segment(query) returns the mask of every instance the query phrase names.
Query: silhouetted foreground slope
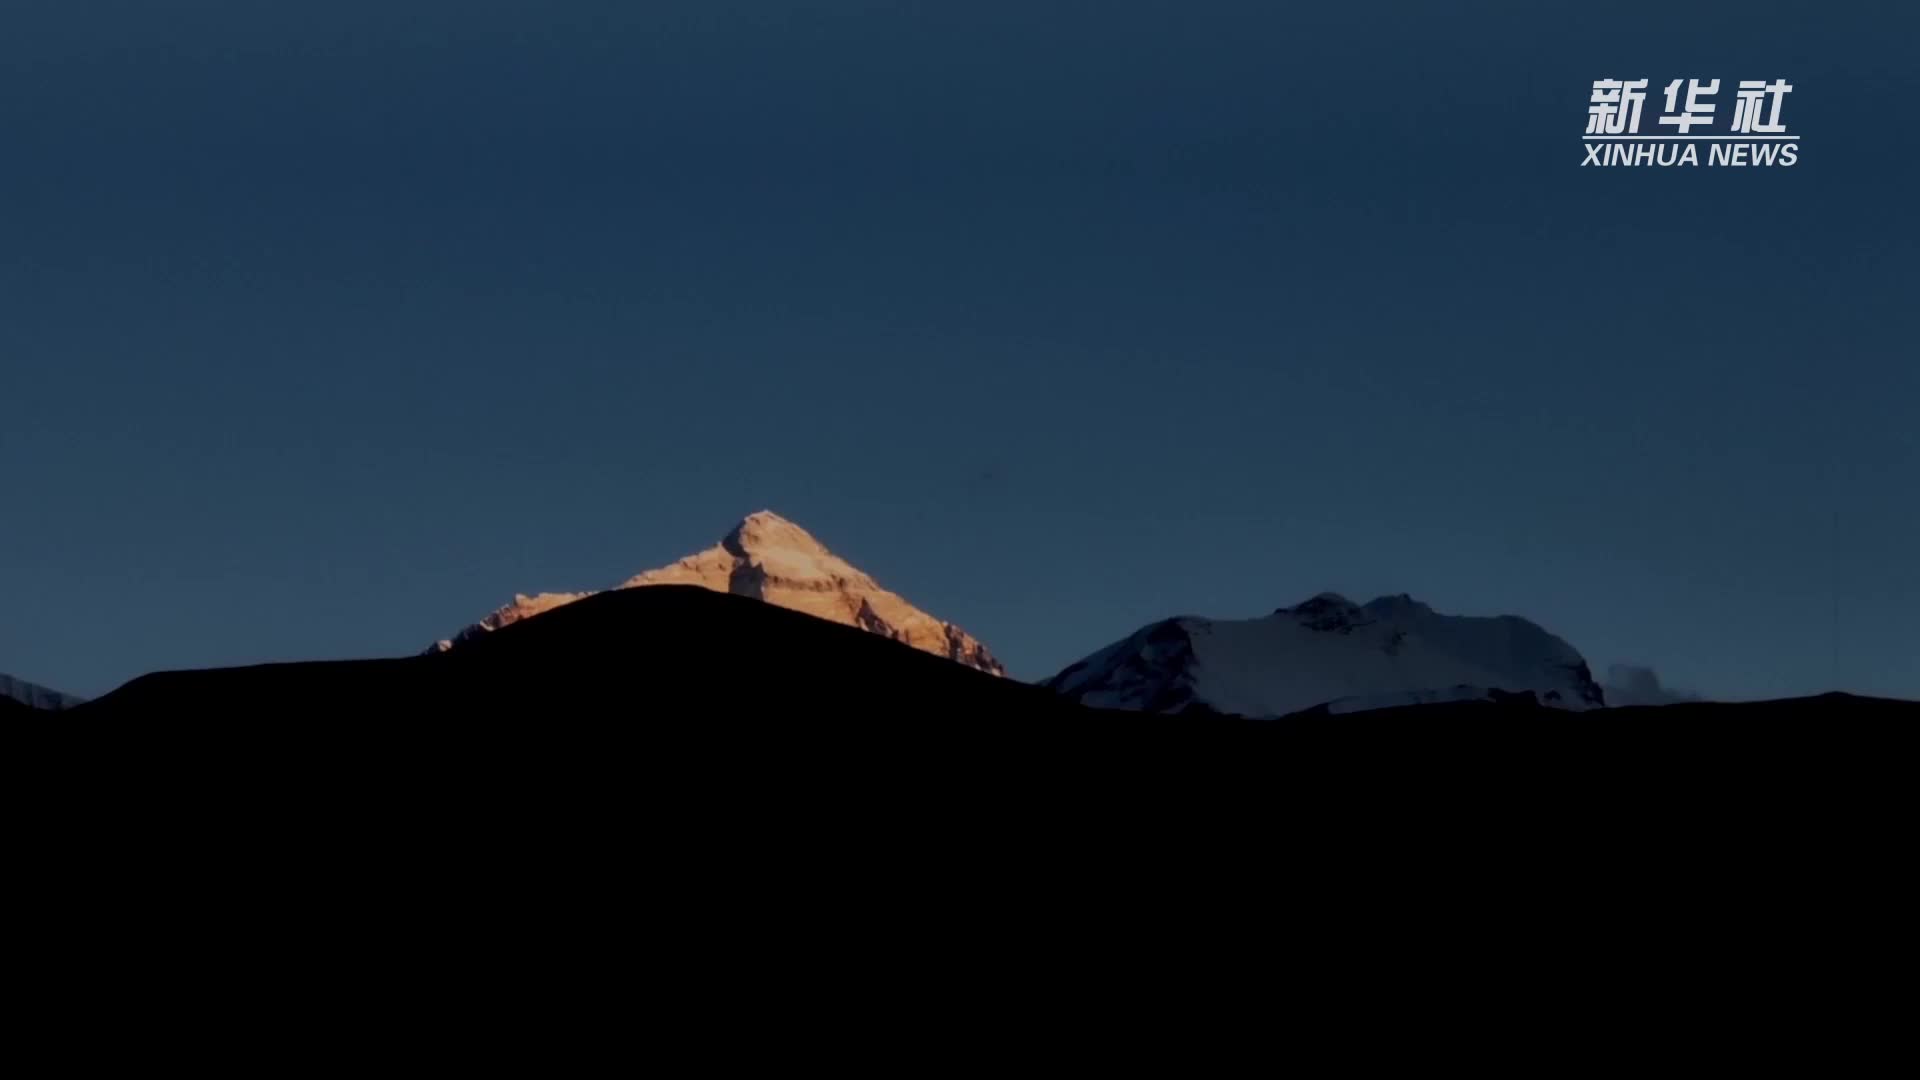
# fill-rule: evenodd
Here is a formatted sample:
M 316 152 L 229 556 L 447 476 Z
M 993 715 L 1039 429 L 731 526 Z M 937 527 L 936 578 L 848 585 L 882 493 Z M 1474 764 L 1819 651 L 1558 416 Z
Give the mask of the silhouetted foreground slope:
M 950 758 L 976 752 L 995 762 L 1050 749 L 1152 751 L 1226 743 L 1403 755 L 1412 763 L 1435 753 L 1469 759 L 1522 759 L 1533 751 L 1574 752 L 1594 761 L 1612 754 L 1673 755 L 1689 748 L 1725 753 L 1780 744 L 1816 745 L 1840 734 L 1831 724 L 1914 719 L 1920 705 L 1836 695 L 1790 701 L 1605 710 L 1579 717 L 1521 702 L 1422 705 L 1346 715 L 1257 722 L 1198 713 L 1170 716 L 1083 708 L 1038 687 L 995 677 L 873 634 L 746 598 L 692 587 L 657 586 L 599 594 L 481 636 L 451 652 L 391 659 L 280 664 L 146 675 L 71 713 L 73 720 L 231 718 L 270 724 L 304 718 L 379 723 L 383 739 L 419 738 L 452 722 L 467 736 L 493 729 L 517 733 L 590 732 L 600 743 L 628 736 L 653 745 L 728 746 L 740 751 L 872 756 L 898 750 Z M 617 721 L 614 727 L 564 727 L 583 720 Z
M 505 849 L 530 867 L 521 889 L 604 865 L 611 882 L 634 856 L 677 880 L 735 883 L 693 906 L 757 921 L 737 905 L 765 890 L 753 881 L 856 882 L 890 890 L 905 860 L 942 879 L 952 864 L 1048 878 L 1092 848 L 1128 861 L 1140 843 L 1223 849 L 1259 868 L 1315 847 L 1346 867 L 1330 877 L 1409 873 L 1436 882 L 1460 873 L 1463 840 L 1509 850 L 1487 874 L 1527 874 L 1543 852 L 1628 841 L 1636 866 L 1659 860 L 1665 874 L 1693 873 L 1702 851 L 1773 850 L 1783 835 L 1808 843 L 1880 848 L 1875 832 L 1903 819 L 1917 707 L 1841 696 L 1738 706 L 1683 706 L 1571 714 L 1524 704 L 1450 704 L 1276 721 L 1095 711 L 851 627 L 706 589 L 660 586 L 600 594 L 503 628 L 448 653 L 375 661 L 294 664 L 147 675 L 40 728 L 71 746 L 92 790 L 111 791 L 114 828 L 159 810 L 259 851 L 348 829 L 389 874 L 416 874 L 451 849 L 491 866 Z M 855 933 L 873 916 L 838 908 L 813 915 Z
M 1163 717 L 1098 715 L 1033 686 L 990 675 L 866 632 L 757 601 L 689 586 L 652 586 L 593 596 L 472 640 L 457 650 L 392 659 L 292 663 L 143 675 L 72 714 L 78 722 L 90 719 L 243 719 L 265 725 L 310 718 L 380 724 L 384 741 L 424 738 L 423 732 L 458 723 L 463 741 L 497 728 L 544 741 L 563 724 L 610 720 L 617 724 L 570 727 L 608 751 L 620 739 L 657 749 L 733 746 L 746 751 L 878 752 L 890 746 L 980 748 L 996 740 L 1075 733 L 1096 720 L 1136 727 L 1178 724 Z
M 686 586 L 657 586 L 599 594 L 482 636 L 447 653 L 378 660 L 294 663 L 152 674 L 138 678 L 76 712 L 87 717 L 157 714 L 251 716 L 266 720 L 279 713 L 486 719 L 731 717 L 745 724 L 802 723 L 817 712 L 834 722 L 862 718 L 910 721 L 915 715 L 1086 715 L 1044 690 L 986 674 L 864 631 L 742 597 Z
M 1243 927 L 1286 943 L 1277 966 L 1315 995 L 1405 968 L 1441 980 L 1421 1002 L 1458 1000 L 1458 972 L 1485 970 L 1491 942 L 1511 941 L 1528 960 L 1513 985 L 1543 988 L 1542 963 L 1582 983 L 1653 925 L 1689 957 L 1726 972 L 1774 955 L 1761 916 L 1809 887 L 1847 896 L 1846 930 L 1899 866 L 1915 706 L 1850 698 L 1570 714 L 1524 705 L 1442 705 L 1273 722 L 1093 711 L 876 636 L 737 596 L 663 586 L 600 594 L 510 626 L 445 655 L 153 674 L 33 730 L 59 849 L 116 879 L 86 889 L 96 925 L 118 925 L 134 907 L 165 941 L 238 940 L 276 966 L 291 949 L 300 973 L 358 956 L 353 992 L 388 993 L 413 982 L 374 977 L 397 957 L 444 976 L 450 1001 L 514 986 L 500 1001 L 605 1000 L 602 968 L 645 970 L 676 1000 L 725 1000 L 719 985 L 771 979 L 783 1012 L 821 999 L 821 973 L 866 972 L 882 1014 L 928 1010 L 915 981 L 970 986 L 947 973 L 1004 955 L 995 985 L 1019 994 L 1034 957 L 1056 957 L 1064 934 L 1089 953 L 1066 966 L 1089 973 L 1134 963 L 1144 929 L 1190 941 L 1220 925 L 1222 910 L 1253 909 Z M 1325 977 L 1300 975 L 1302 952 L 1326 960 Z M 1246 938 L 1210 946 L 1237 957 Z

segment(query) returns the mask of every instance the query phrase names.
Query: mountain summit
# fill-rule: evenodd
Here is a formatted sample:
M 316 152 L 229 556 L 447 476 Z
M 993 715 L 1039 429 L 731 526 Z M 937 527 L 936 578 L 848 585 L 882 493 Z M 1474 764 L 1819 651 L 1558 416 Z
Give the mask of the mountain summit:
M 623 589 L 660 585 L 689 585 L 745 596 L 873 633 L 995 675 L 1005 675 L 1005 669 L 979 641 L 960 628 L 921 611 L 833 553 L 800 526 L 768 510 L 746 516 L 715 545 L 660 568 L 640 573 L 613 587 Z M 584 592 L 522 595 L 433 649 L 443 651 L 494 630 L 595 594 Z
M 1046 685 L 1073 700 L 1098 707 L 1173 713 L 1193 710 L 1265 718 L 1320 708 L 1332 713 L 1448 701 L 1466 701 L 1530 694 L 1543 705 L 1576 711 L 1604 704 L 1602 694 L 1582 656 L 1569 643 L 1517 616 L 1473 617 L 1441 614 L 1406 595 L 1384 596 L 1359 606 L 1336 594 L 1325 593 L 1264 618 L 1225 621 L 1186 616 L 1157 622 L 1063 670 Z

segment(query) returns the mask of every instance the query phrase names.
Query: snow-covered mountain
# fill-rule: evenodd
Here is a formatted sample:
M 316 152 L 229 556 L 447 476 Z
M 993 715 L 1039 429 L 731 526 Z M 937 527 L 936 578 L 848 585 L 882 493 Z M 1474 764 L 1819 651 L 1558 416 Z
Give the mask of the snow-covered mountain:
M 70 708 L 81 703 L 84 699 L 56 691 L 0 673 L 0 697 L 8 698 L 37 708 L 54 710 Z
M 1382 597 L 1360 606 L 1330 592 L 1263 618 L 1231 621 L 1182 616 L 1155 623 L 1063 670 L 1045 685 L 1087 705 L 1170 713 L 1194 708 L 1258 718 L 1276 717 L 1321 706 L 1336 713 L 1409 704 L 1493 697 L 1531 691 L 1542 703 L 1573 710 L 1603 705 L 1602 693 L 1582 656 L 1566 642 L 1523 618 L 1443 615 L 1405 595 Z
M 668 584 L 701 586 L 715 591 L 734 593 L 865 630 L 1001 677 L 1006 671 L 983 644 L 962 629 L 919 610 L 825 548 L 804 529 L 768 510 L 745 517 L 716 545 L 667 566 L 641 573 L 613 587 L 622 589 Z M 437 643 L 432 652 L 458 647 L 460 642 L 594 594 L 593 592 L 524 594 L 448 640 Z

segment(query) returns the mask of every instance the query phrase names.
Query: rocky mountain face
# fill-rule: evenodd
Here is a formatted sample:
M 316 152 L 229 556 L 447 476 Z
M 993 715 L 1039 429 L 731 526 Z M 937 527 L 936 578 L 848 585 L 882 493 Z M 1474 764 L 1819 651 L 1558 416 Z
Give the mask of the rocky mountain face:
M 71 708 L 81 703 L 84 699 L 57 691 L 0 673 L 0 698 L 4 698 L 36 708 L 54 710 Z
M 1446 616 L 1407 596 L 1382 597 L 1359 606 L 1333 593 L 1257 619 L 1227 621 L 1185 616 L 1155 623 L 1065 669 L 1046 684 L 1057 692 L 1086 705 L 1158 712 L 1208 711 L 1263 719 L 1314 709 L 1337 713 L 1407 705 L 1470 701 L 1531 693 L 1541 704 L 1574 711 L 1603 705 L 1603 696 L 1582 656 L 1568 643 L 1523 618 Z
M 767 510 L 747 516 L 713 547 L 691 554 L 668 566 L 640 573 L 613 587 L 619 590 L 659 585 L 688 585 L 744 596 L 867 631 L 1002 677 L 1006 670 L 979 641 L 960 628 L 920 610 L 828 550 L 801 527 Z M 594 592 L 524 594 L 429 651 L 445 651 L 478 636 L 595 594 Z

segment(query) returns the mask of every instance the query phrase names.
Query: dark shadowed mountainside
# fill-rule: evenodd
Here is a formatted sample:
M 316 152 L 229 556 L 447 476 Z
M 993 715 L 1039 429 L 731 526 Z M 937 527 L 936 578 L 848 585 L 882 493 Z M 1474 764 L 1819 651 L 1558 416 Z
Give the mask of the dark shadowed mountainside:
M 715 715 L 754 727 L 884 718 L 907 724 L 918 714 L 1090 716 L 1041 689 L 1000 678 L 871 633 L 752 599 L 690 586 L 666 585 L 601 593 L 504 627 L 448 652 L 388 659 L 293 663 L 150 674 L 135 679 L 75 713 L 90 718 L 164 714 L 269 718 L 281 713 L 537 722 L 583 718 L 646 720 Z
M 1369 981 L 1390 962 L 1448 974 L 1487 961 L 1488 943 L 1511 939 L 1526 956 L 1569 934 L 1599 953 L 1609 941 L 1673 940 L 1729 964 L 1751 949 L 1757 927 L 1810 889 L 1877 898 L 1900 863 L 1885 832 L 1904 819 L 1915 705 L 1840 697 L 1758 704 L 1567 712 L 1516 699 L 1258 722 L 1208 715 L 1099 712 L 852 627 L 707 589 L 665 586 L 602 593 L 504 627 L 445 654 L 152 674 L 31 730 L 46 844 L 63 870 L 44 879 L 87 883 L 61 906 L 112 926 L 137 899 L 144 927 L 130 942 L 279 941 L 265 963 L 381 965 L 400 953 L 428 966 L 461 1008 L 528 978 L 557 1009 L 595 998 L 609 957 L 664 981 L 677 1000 L 715 1000 L 749 971 L 800 1016 L 823 992 L 811 972 L 870 973 L 882 1014 L 927 1011 L 924 998 L 892 992 L 980 964 L 1022 964 L 1074 941 L 1084 974 L 1124 961 L 1149 926 L 1190 944 L 1237 906 L 1284 944 L 1287 965 L 1324 961 L 1329 977 Z M 1239 956 L 1241 939 L 1208 948 Z
M 366 724 L 394 745 L 454 730 L 466 740 L 493 731 L 524 742 L 568 734 L 603 744 L 724 748 L 735 754 L 784 753 L 816 756 L 827 767 L 904 752 L 947 763 L 975 755 L 997 766 L 1050 751 L 1148 753 L 1225 744 L 1270 749 L 1289 762 L 1365 744 L 1372 754 L 1416 760 L 1438 753 L 1472 761 L 1517 759 L 1546 747 L 1574 748 L 1590 758 L 1700 745 L 1763 746 L 1771 740 L 1817 743 L 1834 732 L 1822 724 L 1912 718 L 1920 705 L 1836 695 L 1782 702 L 1600 710 L 1579 716 L 1537 706 L 1529 695 L 1502 695 L 1506 700 L 1441 703 L 1322 717 L 1316 709 L 1287 721 L 1248 721 L 1201 710 L 1165 715 L 1082 707 L 1039 687 L 999 678 L 878 635 L 748 598 L 685 585 L 603 592 L 503 627 L 450 652 L 387 659 L 279 664 L 147 674 L 70 713 L 73 721 L 243 719 L 252 738 L 300 738 L 301 721 L 324 720 L 329 739 Z

